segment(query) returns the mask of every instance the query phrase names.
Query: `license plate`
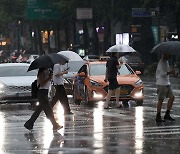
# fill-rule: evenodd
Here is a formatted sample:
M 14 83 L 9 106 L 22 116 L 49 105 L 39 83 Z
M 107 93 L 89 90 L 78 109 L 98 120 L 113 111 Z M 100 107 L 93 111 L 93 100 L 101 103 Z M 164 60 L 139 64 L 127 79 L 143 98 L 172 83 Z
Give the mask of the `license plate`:
M 22 97 L 30 96 L 30 94 L 28 93 L 18 93 L 17 96 Z
M 120 94 L 123 95 L 129 94 L 128 93 L 128 91 L 126 90 L 120 90 Z

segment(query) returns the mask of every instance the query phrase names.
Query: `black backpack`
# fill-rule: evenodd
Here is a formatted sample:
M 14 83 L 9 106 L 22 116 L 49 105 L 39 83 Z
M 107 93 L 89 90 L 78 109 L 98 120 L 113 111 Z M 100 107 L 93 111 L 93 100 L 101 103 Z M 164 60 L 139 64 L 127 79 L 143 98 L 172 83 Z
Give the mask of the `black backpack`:
M 37 85 L 37 79 L 33 81 L 31 85 L 31 97 L 33 98 L 37 98 L 37 95 L 40 85 Z

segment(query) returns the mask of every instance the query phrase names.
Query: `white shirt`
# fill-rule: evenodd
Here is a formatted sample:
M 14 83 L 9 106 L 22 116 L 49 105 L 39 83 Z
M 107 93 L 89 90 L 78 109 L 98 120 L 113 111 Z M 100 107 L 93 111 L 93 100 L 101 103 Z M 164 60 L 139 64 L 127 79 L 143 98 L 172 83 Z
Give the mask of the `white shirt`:
M 53 68 L 53 79 L 54 85 L 64 85 L 64 79 L 63 75 L 59 76 L 56 76 L 57 74 L 63 72 L 62 67 L 60 64 L 55 64 Z
M 161 59 L 158 64 L 156 72 L 156 84 L 159 85 L 170 85 L 169 75 L 167 75 L 167 71 L 168 72 L 170 71 L 169 62 L 167 60 Z

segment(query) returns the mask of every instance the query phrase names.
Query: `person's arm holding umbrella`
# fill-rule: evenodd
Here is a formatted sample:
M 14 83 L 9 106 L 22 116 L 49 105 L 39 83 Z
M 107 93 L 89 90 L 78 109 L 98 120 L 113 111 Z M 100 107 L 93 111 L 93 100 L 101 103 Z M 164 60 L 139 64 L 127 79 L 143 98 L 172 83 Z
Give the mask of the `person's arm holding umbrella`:
M 52 72 L 56 74 L 53 74 L 57 77 L 61 76 L 68 73 L 68 69 L 67 69 L 63 71 L 62 72 L 62 68 L 59 72 L 59 70 L 55 70 L 58 68 L 56 66 L 54 69 L 54 72 Z
M 158 76 L 165 77 L 168 75 L 172 75 L 171 74 L 174 76 L 176 76 L 177 75 L 174 68 L 171 70 L 170 69 L 168 60 L 170 57 L 170 55 L 168 54 L 163 54 L 162 56 L 162 60 L 160 62 L 157 67 Z M 165 60 L 166 61 L 167 69 L 164 68 L 166 67 L 164 67 L 162 62 Z

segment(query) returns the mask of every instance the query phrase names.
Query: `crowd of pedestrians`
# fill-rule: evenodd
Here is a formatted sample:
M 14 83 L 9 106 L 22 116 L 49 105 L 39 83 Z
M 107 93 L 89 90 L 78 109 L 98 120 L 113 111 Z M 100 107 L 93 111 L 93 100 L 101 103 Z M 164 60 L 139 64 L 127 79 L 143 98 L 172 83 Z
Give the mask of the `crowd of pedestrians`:
M 55 120 L 53 112 L 53 106 L 59 101 L 63 107 L 65 115 L 69 114 L 73 114 L 70 108 L 69 103 L 64 85 L 64 79 L 63 75 L 68 73 L 68 68 L 64 70 L 61 64 L 54 64 L 52 72 L 49 68 L 43 68 L 39 69 L 37 76 L 37 82 L 39 86 L 37 97 L 40 104 L 41 105 L 37 106 L 34 112 L 30 118 L 24 125 L 25 128 L 29 130 L 33 129 L 34 124 L 36 120 L 39 116 L 43 110 L 46 116 L 51 122 L 53 126 L 53 131 L 57 131 L 59 129 L 63 127 L 58 124 Z M 170 112 L 175 98 L 171 86 L 169 78 L 170 74 L 177 76 L 174 69 L 170 70 L 168 60 L 171 56 L 168 54 L 163 54 L 162 57 L 157 66 L 156 75 L 157 94 L 158 98 L 157 107 L 156 122 L 164 122 L 165 120 L 174 121 L 176 120 L 170 116 Z M 119 85 L 117 81 L 118 69 L 121 68 L 122 63 L 118 61 L 118 56 L 119 56 L 117 52 L 112 52 L 110 58 L 106 64 L 106 71 L 105 82 L 109 82 L 109 87 L 108 91 L 104 105 L 104 109 L 110 109 L 109 103 L 113 92 L 115 92 L 117 109 L 124 106 L 119 101 L 120 89 Z M 167 105 L 167 109 L 163 120 L 161 117 L 161 112 L 162 104 L 165 98 L 169 98 Z M 51 101 L 49 102 L 48 94 L 49 88 L 51 84 L 55 87 L 55 93 Z

